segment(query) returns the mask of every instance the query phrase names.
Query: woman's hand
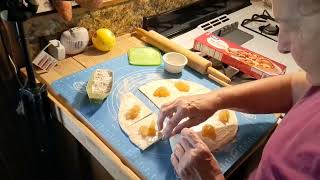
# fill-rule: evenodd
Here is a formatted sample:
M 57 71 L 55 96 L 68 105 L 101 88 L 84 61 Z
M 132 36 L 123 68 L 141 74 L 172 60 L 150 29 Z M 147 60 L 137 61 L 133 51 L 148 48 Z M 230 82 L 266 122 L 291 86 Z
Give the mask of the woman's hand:
M 57 0 L 51 0 L 53 6 L 57 11 L 60 16 L 66 21 L 69 22 L 72 20 L 72 3 L 71 1 Z M 89 9 L 97 9 L 101 7 L 103 3 L 103 0 L 76 0 L 76 1 L 81 7 Z
M 174 168 L 179 177 L 184 180 L 200 180 L 204 179 L 217 180 L 224 180 L 224 177 L 216 160 L 205 143 L 200 139 L 197 134 L 190 129 L 186 128 L 181 131 L 181 138 L 180 142 L 176 144 L 174 152 L 171 156 L 171 161 Z
M 183 128 L 187 127 L 191 127 L 201 123 L 206 120 L 211 116 L 218 110 L 219 104 L 219 98 L 214 92 L 210 92 L 205 94 L 181 97 L 177 98 L 174 102 L 169 103 L 162 106 L 159 115 L 158 122 L 158 126 L 161 131 L 162 129 L 163 138 L 168 138 L 173 135 L 179 133 Z M 168 121 L 166 121 L 166 125 L 163 130 L 163 123 L 166 118 L 168 118 Z M 187 118 L 187 120 L 183 122 L 179 123 L 183 118 Z

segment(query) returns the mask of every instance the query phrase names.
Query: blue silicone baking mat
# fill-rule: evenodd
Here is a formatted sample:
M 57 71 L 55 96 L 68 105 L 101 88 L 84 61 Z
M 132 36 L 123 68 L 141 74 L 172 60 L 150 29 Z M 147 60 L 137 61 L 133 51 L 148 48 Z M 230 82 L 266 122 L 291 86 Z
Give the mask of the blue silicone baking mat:
M 201 84 L 211 89 L 215 89 L 220 88 L 217 84 L 207 79 L 202 75 L 188 68 L 184 69 L 182 73 L 177 75 L 170 74 L 164 71 L 163 65 L 155 67 L 137 66 L 132 66 L 128 64 L 128 59 L 127 55 L 123 55 L 112 60 L 89 68 L 58 80 L 53 83 L 52 87 L 70 103 L 77 111 L 83 115 L 88 122 L 112 147 L 122 157 L 126 159 L 130 166 L 135 169 L 147 179 L 158 180 L 162 180 L 177 179 L 170 161 L 171 149 L 168 141 L 161 141 L 155 144 L 143 152 L 130 142 L 129 139 L 119 127 L 117 118 L 121 93 L 120 93 L 123 88 L 123 81 L 126 79 L 129 83 L 129 90 L 147 105 L 152 110 L 157 113 L 159 111 L 153 103 L 138 90 L 138 87 L 153 80 L 176 78 L 188 80 Z M 248 153 L 269 130 L 273 128 L 276 121 L 276 117 L 270 114 L 264 115 L 255 115 L 240 113 L 236 113 L 239 123 L 239 129 L 235 141 L 219 151 L 215 153 L 215 155 L 223 172 L 227 172 L 244 154 Z M 85 90 L 86 83 L 93 71 L 98 68 L 111 69 L 114 74 L 114 78 L 112 90 L 107 99 L 102 104 L 94 104 L 90 103 Z

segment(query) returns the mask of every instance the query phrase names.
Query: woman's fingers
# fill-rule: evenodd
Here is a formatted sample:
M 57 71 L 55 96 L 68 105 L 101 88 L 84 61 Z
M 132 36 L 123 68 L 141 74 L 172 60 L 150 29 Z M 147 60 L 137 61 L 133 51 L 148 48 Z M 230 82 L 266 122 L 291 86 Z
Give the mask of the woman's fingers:
M 195 132 L 188 128 L 184 128 L 181 132 L 182 137 L 186 139 L 191 145 L 192 147 L 196 147 L 199 143 L 202 143 L 202 140 L 201 139 Z
M 185 121 L 178 124 L 174 129 L 172 133 L 172 135 L 174 135 L 180 133 L 182 129 L 187 128 L 189 128 L 199 124 L 200 122 L 199 120 L 195 118 L 190 118 L 192 119 L 189 119 Z
M 178 161 L 180 161 L 180 158 L 181 160 L 185 152 L 185 150 L 182 146 L 182 145 L 178 143 L 179 144 L 176 144 L 174 151 L 174 153 Z
M 183 108 L 178 108 L 176 112 L 167 122 L 165 128 L 164 127 L 162 134 L 163 132 L 163 138 L 165 139 L 169 138 L 172 134 L 173 129 L 178 125 L 180 121 L 186 117 L 187 117 L 186 110 Z
M 183 137 L 182 136 L 179 142 L 182 148 L 183 148 L 185 152 L 189 151 L 192 147 L 190 143 Z
M 163 128 L 163 124 L 166 117 L 170 117 L 170 118 L 172 117 L 174 112 L 175 112 L 177 107 L 176 105 L 176 101 L 173 101 L 173 102 L 163 105 L 160 110 L 158 118 L 158 126 L 159 130 L 162 130 Z
M 172 164 L 176 170 L 177 166 L 178 167 L 179 162 L 177 158 L 174 154 L 173 152 L 171 155 L 171 160 Z

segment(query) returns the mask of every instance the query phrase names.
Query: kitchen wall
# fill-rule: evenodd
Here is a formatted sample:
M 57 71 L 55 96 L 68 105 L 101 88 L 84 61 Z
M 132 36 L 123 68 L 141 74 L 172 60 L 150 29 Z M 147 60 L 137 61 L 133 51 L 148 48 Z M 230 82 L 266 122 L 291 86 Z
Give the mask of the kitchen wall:
M 71 27 L 80 26 L 87 28 L 91 35 L 97 28 L 105 27 L 110 29 L 118 36 L 128 33 L 133 31 L 135 27 L 142 27 L 142 18 L 145 16 L 155 15 L 160 13 L 178 8 L 190 4 L 199 0 L 129 0 L 124 2 L 90 12 L 81 8 L 74 9 L 73 16 L 73 20 L 71 23 L 67 23 L 60 17 L 55 14 L 40 15 L 29 20 L 24 24 L 25 30 L 25 34 L 28 39 L 28 45 L 31 57 L 34 57 L 40 51 L 40 37 L 49 36 L 58 37 L 61 32 Z

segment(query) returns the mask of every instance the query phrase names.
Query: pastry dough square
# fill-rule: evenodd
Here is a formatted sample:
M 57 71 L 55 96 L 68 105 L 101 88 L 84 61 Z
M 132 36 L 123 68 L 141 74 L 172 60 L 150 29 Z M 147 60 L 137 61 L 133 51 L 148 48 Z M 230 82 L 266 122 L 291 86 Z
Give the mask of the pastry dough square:
M 144 103 L 131 93 L 129 92 L 121 97 L 121 99 L 118 116 L 120 127 L 128 134 L 127 130 L 129 126 L 139 121 L 152 113 L 152 112 Z M 140 113 L 138 115 L 135 119 L 129 120 L 126 119 L 126 114 L 129 110 L 129 109 L 133 107 L 135 105 L 137 105 L 141 107 Z
M 144 85 L 140 87 L 139 88 L 140 91 L 146 96 L 159 108 L 161 108 L 162 105 L 173 101 L 178 97 L 179 91 L 170 84 L 167 83 L 171 81 L 158 80 L 160 81 L 153 81 Z M 170 94 L 170 96 L 166 97 L 157 97 L 152 94 L 160 87 L 165 87 L 169 90 Z
M 129 132 L 128 135 L 130 139 L 130 141 L 134 143 L 136 145 L 142 150 L 144 150 L 161 139 L 161 134 L 158 130 L 157 123 L 157 119 L 158 119 L 157 115 L 153 113 L 147 117 L 130 126 L 129 125 L 128 132 Z M 153 137 L 143 137 L 139 132 L 139 128 L 144 125 L 147 126 L 149 126 L 152 120 L 155 120 L 156 124 L 156 129 L 157 131 L 155 136 Z
M 162 79 L 164 80 L 159 80 L 150 82 L 138 88 L 144 94 L 159 108 L 164 104 L 174 101 L 178 97 L 191 95 L 205 93 L 210 91 L 210 90 L 202 85 L 190 81 L 178 79 Z M 162 87 L 160 86 L 165 87 L 169 90 L 170 94 L 170 96 L 166 97 L 157 97 L 153 96 L 153 94 L 157 88 Z M 176 81 L 177 82 L 183 82 L 189 85 L 190 88 L 188 92 L 182 92 L 178 90 L 175 86 Z

